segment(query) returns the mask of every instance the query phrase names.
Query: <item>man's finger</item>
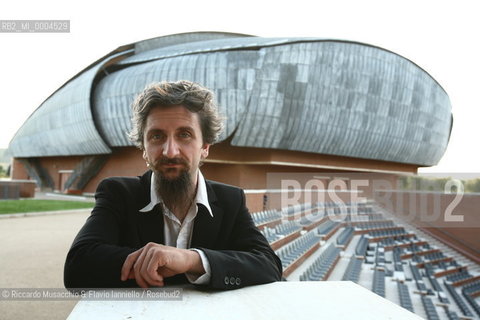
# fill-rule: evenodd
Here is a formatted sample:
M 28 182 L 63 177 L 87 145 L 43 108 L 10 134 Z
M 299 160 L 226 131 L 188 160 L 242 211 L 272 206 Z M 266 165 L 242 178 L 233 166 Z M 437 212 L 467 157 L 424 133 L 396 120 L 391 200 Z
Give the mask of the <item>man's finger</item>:
M 151 286 L 159 286 L 163 285 L 163 279 L 155 272 L 156 268 L 155 266 L 152 273 L 148 267 L 150 266 L 154 266 L 158 265 L 161 258 L 161 250 L 156 246 L 154 247 L 150 247 L 147 251 L 142 261 L 142 264 L 140 269 L 140 273 L 144 281 Z
M 151 284 L 157 286 L 163 286 L 163 282 L 164 278 L 161 274 L 159 274 L 157 270 L 164 265 L 164 260 L 162 256 L 162 251 L 157 249 L 158 250 L 151 250 L 151 254 L 148 255 L 145 260 L 143 265 L 144 269 L 142 271 L 150 278 L 152 282 Z
M 126 281 L 129 277 L 130 272 L 132 268 L 132 267 L 138 258 L 138 256 L 142 253 L 143 249 L 143 248 L 140 249 L 128 255 L 122 267 L 121 272 L 121 279 L 122 281 Z
M 146 280 L 144 278 L 141 271 L 145 258 L 151 248 L 147 245 L 146 246 L 141 249 L 143 249 L 142 251 L 136 260 L 133 266 L 136 282 L 140 287 L 144 288 L 148 288 L 148 284 Z

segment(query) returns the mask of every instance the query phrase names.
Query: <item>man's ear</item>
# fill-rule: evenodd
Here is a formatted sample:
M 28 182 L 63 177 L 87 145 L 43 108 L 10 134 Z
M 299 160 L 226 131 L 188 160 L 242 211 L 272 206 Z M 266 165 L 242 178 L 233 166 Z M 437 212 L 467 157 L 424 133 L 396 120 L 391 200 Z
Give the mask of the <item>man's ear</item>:
M 144 160 L 147 160 L 147 156 L 146 151 L 147 150 L 143 149 L 143 155 L 142 156 Z
M 201 151 L 201 158 L 202 160 L 206 158 L 207 158 L 208 154 L 209 154 L 209 150 L 210 144 L 204 144 Z

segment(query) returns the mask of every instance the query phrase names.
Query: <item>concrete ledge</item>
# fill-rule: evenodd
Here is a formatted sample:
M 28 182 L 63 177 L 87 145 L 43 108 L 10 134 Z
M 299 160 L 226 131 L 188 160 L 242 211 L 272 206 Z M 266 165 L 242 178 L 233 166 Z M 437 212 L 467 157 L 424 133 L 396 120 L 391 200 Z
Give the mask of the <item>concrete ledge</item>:
M 242 289 L 211 292 L 204 292 L 187 287 L 183 288 L 181 301 L 167 301 L 169 299 L 125 301 L 93 301 L 83 300 L 79 301 L 69 316 L 67 320 L 80 320 L 101 319 L 106 320 L 129 319 L 188 319 L 203 320 L 220 319 L 243 320 L 271 319 L 280 320 L 345 319 L 370 320 L 399 319 L 405 320 L 422 318 L 392 302 L 385 299 L 359 285 L 349 281 L 319 281 L 303 282 L 287 281 L 247 287 Z M 114 289 L 118 292 L 124 292 L 128 290 Z

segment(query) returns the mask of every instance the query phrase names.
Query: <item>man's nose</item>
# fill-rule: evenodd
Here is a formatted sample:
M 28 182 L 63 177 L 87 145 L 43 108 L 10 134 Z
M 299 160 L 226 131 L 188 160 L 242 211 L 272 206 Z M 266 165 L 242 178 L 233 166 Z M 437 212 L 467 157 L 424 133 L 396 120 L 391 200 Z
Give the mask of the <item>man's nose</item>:
M 168 158 L 174 158 L 179 155 L 179 146 L 177 142 L 176 142 L 174 138 L 168 138 L 164 145 L 163 150 L 163 156 L 167 157 Z

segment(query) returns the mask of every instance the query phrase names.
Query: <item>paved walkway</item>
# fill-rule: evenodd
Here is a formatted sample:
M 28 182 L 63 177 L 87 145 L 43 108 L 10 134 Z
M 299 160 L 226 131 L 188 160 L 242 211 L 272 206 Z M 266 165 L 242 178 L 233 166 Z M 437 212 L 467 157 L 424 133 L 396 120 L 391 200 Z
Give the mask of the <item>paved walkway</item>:
M 63 266 L 67 252 L 75 236 L 89 215 L 91 208 L 80 212 L 48 215 L 6 218 L 0 220 L 0 288 L 63 288 Z M 77 301 L 0 301 L 0 319 L 66 319 Z

